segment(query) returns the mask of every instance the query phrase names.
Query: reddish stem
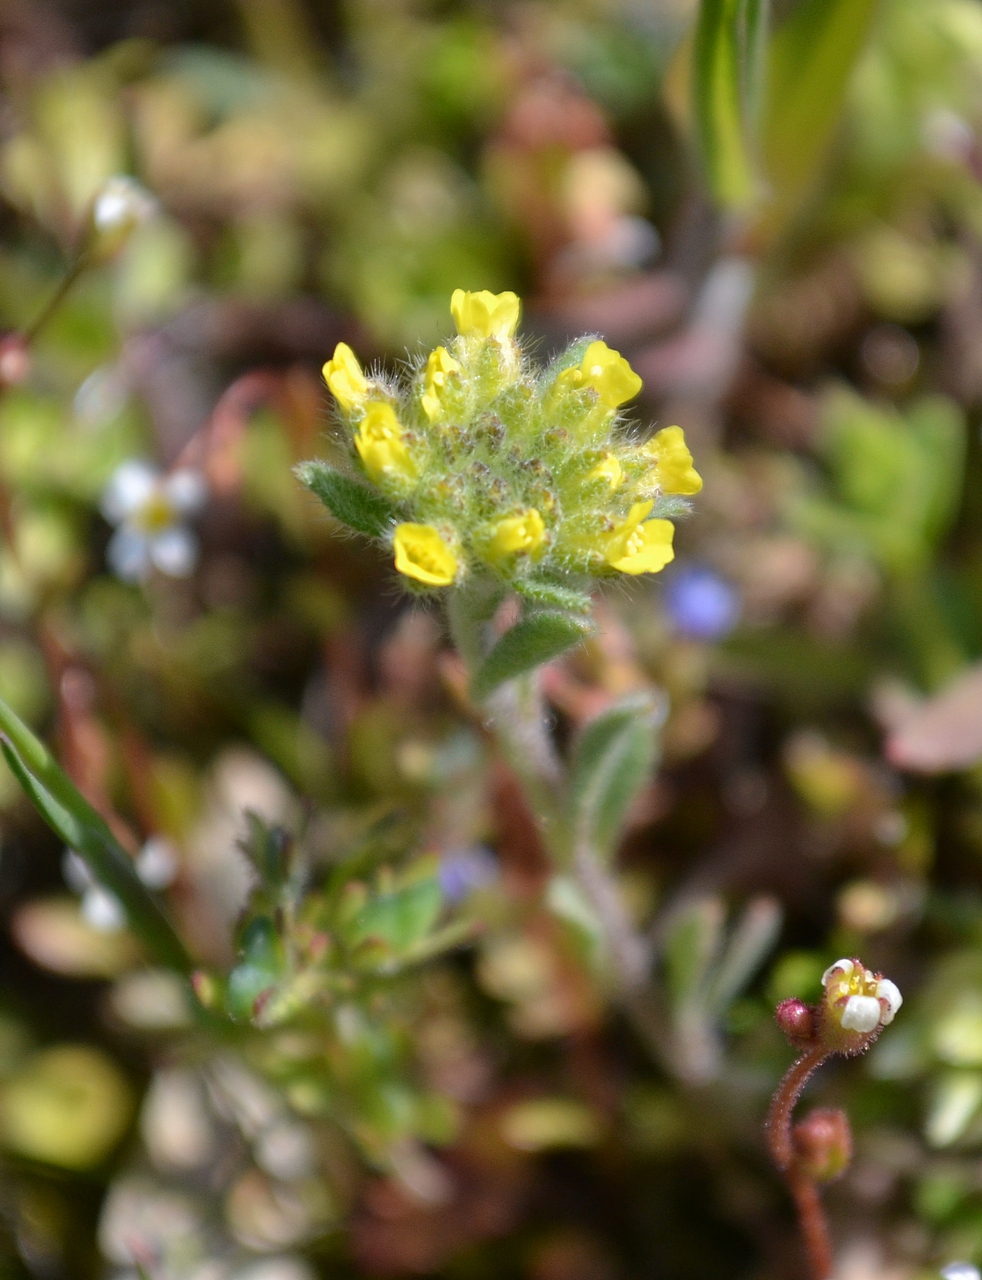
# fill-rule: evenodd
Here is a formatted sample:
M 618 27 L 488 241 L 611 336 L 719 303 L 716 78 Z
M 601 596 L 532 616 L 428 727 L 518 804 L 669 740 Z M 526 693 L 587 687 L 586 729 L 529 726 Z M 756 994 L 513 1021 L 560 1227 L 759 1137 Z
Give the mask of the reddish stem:
M 829 1054 L 829 1050 L 822 1044 L 818 1044 L 803 1053 L 791 1066 L 781 1081 L 774 1095 L 767 1121 L 768 1141 L 774 1161 L 787 1178 L 795 1203 L 813 1280 L 832 1280 L 833 1260 L 827 1224 L 816 1183 L 798 1168 L 792 1134 L 793 1111 L 808 1080 Z

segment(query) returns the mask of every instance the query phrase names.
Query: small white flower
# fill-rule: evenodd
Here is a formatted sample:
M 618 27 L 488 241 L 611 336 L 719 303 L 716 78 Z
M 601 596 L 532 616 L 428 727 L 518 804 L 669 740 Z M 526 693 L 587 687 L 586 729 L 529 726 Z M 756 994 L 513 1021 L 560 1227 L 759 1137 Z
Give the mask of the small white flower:
M 873 1031 L 881 1021 L 881 1007 L 878 999 L 872 996 L 852 995 L 847 999 L 841 1018 L 842 1029 L 865 1033 Z
M 136 582 L 144 580 L 154 568 L 172 577 L 185 577 L 194 571 L 198 556 L 198 540 L 182 521 L 199 511 L 206 498 L 206 483 L 200 472 L 185 467 L 163 476 L 150 462 L 132 459 L 121 464 L 111 478 L 102 496 L 101 511 L 108 522 L 117 526 L 107 549 L 107 558 L 111 568 L 124 581 Z
M 980 1280 L 979 1270 L 972 1264 L 965 1262 L 952 1262 L 941 1269 L 940 1274 L 943 1280 Z
M 177 875 L 179 865 L 177 853 L 170 841 L 160 836 L 153 836 L 146 841 L 138 852 L 135 861 L 136 870 L 142 882 L 149 888 L 157 890 L 166 888 L 173 883 Z
M 125 910 L 117 897 L 99 884 L 93 884 L 83 892 L 80 909 L 82 916 L 91 927 L 101 932 L 109 933 L 118 931 L 126 925 Z

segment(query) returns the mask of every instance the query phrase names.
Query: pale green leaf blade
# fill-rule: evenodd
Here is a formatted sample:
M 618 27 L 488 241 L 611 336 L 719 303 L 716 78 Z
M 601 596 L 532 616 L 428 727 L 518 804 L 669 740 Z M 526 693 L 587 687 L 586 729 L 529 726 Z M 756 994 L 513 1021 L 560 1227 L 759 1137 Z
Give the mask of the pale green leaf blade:
M 471 685 L 471 696 L 480 702 L 503 683 L 533 670 L 538 666 L 550 661 L 581 642 L 593 629 L 586 620 L 551 611 L 528 613 L 501 637 L 475 673 Z
M 646 693 L 623 700 L 588 723 L 581 733 L 573 749 L 570 776 L 570 792 L 574 813 L 574 829 L 597 853 L 608 853 L 615 845 L 632 802 L 651 776 L 657 752 L 657 730 L 661 717 L 659 704 Z

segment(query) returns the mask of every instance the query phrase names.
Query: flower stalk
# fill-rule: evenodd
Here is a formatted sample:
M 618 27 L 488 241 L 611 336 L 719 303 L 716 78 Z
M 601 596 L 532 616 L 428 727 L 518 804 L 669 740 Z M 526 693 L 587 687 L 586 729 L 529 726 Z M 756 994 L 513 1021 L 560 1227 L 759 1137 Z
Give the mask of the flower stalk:
M 792 1045 L 802 1051 L 780 1081 L 771 1103 L 766 1126 L 770 1155 L 786 1180 L 793 1199 L 812 1280 L 833 1280 L 834 1258 L 827 1219 L 820 1197 L 820 1186 L 841 1176 L 851 1160 L 851 1136 L 847 1117 L 839 1110 L 817 1109 L 795 1126 L 793 1112 L 809 1079 L 830 1055 L 855 1056 L 868 1050 L 902 1005 L 902 997 L 894 982 L 866 969 L 858 959 L 841 959 L 828 968 L 823 976 L 823 999 L 814 1007 L 794 998 L 781 1002 L 776 1011 L 776 1020 Z

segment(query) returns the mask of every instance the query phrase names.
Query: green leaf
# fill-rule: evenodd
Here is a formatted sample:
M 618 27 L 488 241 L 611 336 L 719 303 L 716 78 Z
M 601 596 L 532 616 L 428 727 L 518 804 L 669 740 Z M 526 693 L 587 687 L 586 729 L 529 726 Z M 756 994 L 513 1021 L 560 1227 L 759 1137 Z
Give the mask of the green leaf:
M 592 601 L 586 592 L 541 579 L 528 578 L 515 583 L 516 589 L 524 598 L 537 604 L 560 611 L 583 614 L 589 614 L 592 609 Z
M 673 1007 L 678 1010 L 704 1003 L 713 964 L 722 946 L 725 919 L 725 907 L 721 899 L 714 896 L 694 900 L 679 908 L 668 926 L 665 949 L 668 989 Z
M 715 1016 L 720 1017 L 750 981 L 777 940 L 782 925 L 782 909 L 775 898 L 761 896 L 751 900 L 731 932 L 721 959 L 713 977 L 709 994 L 709 1005 Z
M 334 469 L 324 462 L 314 460 L 300 464 L 296 469 L 297 476 L 324 504 L 335 518 L 358 532 L 374 537 L 382 537 L 398 517 L 395 509 L 383 496 L 352 478 Z
M 527 613 L 501 637 L 475 673 L 471 683 L 471 695 L 476 700 L 481 701 L 504 682 L 524 674 L 553 659 L 582 641 L 592 630 L 591 623 L 556 611 L 544 611 Z
M 0 748 L 15 777 L 40 814 L 62 840 L 82 857 L 95 879 L 121 901 L 133 931 L 159 963 L 184 971 L 190 970 L 192 962 L 165 913 L 138 877 L 132 861 L 104 821 L 78 791 L 42 743 L 4 702 L 0 699 Z
M 626 698 L 589 722 L 581 732 L 573 748 L 570 775 L 570 792 L 573 808 L 574 830 L 599 853 L 608 853 L 615 845 L 632 802 L 650 777 L 654 765 L 661 708 L 651 696 L 644 694 Z
M 765 234 L 771 238 L 783 229 L 815 184 L 838 125 L 853 69 L 864 47 L 878 7 L 877 0 L 803 0 L 772 38 L 768 63 L 767 102 L 762 129 L 762 146 L 767 176 L 773 191 L 772 205 L 765 218 Z
M 371 899 L 355 916 L 347 931 L 349 941 L 354 945 L 374 939 L 380 939 L 400 955 L 418 945 L 426 936 L 436 922 L 443 904 L 442 892 L 438 880 L 432 876 L 412 883 L 396 892 L 383 894 Z
M 754 155 L 754 136 L 762 75 L 768 11 L 766 0 L 702 0 L 695 36 L 693 70 L 693 111 L 698 139 L 708 183 L 715 198 L 726 207 L 739 208 L 751 202 L 760 189 Z

